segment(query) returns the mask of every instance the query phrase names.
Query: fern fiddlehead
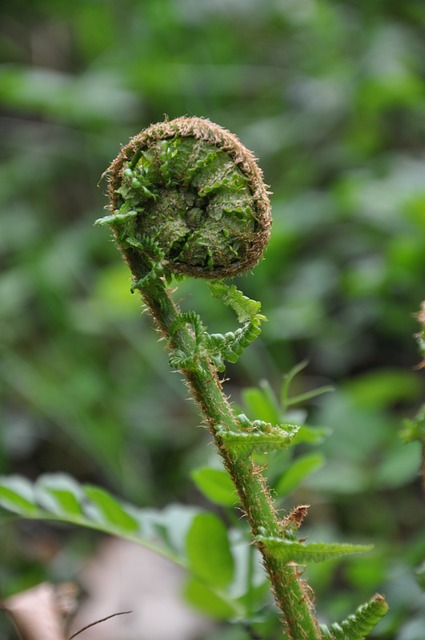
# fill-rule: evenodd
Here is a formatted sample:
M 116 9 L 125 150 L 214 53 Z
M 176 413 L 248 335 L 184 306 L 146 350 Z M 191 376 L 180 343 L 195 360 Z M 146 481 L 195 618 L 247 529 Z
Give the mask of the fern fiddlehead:
M 268 240 L 271 222 L 269 201 L 261 173 L 251 153 L 243 147 L 234 135 L 209 121 L 198 118 L 180 118 L 153 125 L 132 139 L 109 168 L 109 193 L 114 213 L 131 224 L 136 241 L 141 236 L 154 238 L 163 251 L 170 272 L 210 279 L 220 279 L 246 271 L 257 263 Z
M 121 151 L 108 170 L 111 214 L 97 222 L 112 226 L 116 242 L 131 270 L 134 280 L 132 289 L 139 291 L 157 326 L 166 339 L 170 355 L 170 364 L 182 372 L 200 408 L 239 495 L 240 501 L 250 524 L 254 541 L 262 554 L 277 604 L 281 608 L 286 633 L 295 640 L 319 640 L 322 636 L 310 599 L 309 590 L 302 581 L 296 565 L 298 559 L 314 556 L 323 557 L 325 546 L 308 551 L 302 544 L 293 541 L 292 527 L 286 536 L 287 521 L 279 519 L 264 477 L 252 458 L 253 452 L 288 446 L 296 433 L 296 428 L 286 425 L 271 425 L 236 415 L 223 393 L 217 372 L 225 369 L 225 361 L 235 362 L 245 347 L 257 337 L 264 317 L 260 313 L 260 304 L 247 298 L 233 286 L 224 284 L 222 279 L 242 273 L 252 268 L 261 258 L 269 237 L 271 222 L 270 205 L 262 174 L 252 155 L 233 134 L 207 120 L 199 118 L 180 118 L 153 125 L 133 138 Z M 212 294 L 233 310 L 242 326 L 234 332 L 210 335 L 195 312 L 182 313 L 167 290 L 172 278 L 191 276 L 208 280 Z M 333 555 L 356 552 L 364 549 L 340 545 Z

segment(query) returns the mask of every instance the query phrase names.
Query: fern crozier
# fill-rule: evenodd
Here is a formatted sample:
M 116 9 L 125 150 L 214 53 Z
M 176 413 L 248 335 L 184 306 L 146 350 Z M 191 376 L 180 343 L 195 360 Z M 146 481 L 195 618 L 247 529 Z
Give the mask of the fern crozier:
M 206 119 L 181 117 L 174 120 L 154 124 L 131 139 L 109 167 L 109 193 L 113 215 L 109 217 L 110 223 L 117 228 L 124 221 L 134 241 L 143 244 L 146 236 L 157 243 L 163 254 L 167 268 L 172 273 L 211 279 L 220 279 L 237 275 L 254 267 L 261 257 L 269 238 L 271 222 L 270 203 L 261 172 L 252 153 L 243 146 L 235 135 Z

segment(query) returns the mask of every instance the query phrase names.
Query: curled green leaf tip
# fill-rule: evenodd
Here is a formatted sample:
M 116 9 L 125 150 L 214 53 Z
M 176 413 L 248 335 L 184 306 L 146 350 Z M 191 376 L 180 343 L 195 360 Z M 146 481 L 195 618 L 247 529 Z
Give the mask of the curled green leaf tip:
M 320 628 L 322 640 L 366 640 L 366 636 L 371 632 L 387 612 L 389 608 L 385 598 L 380 594 L 376 594 L 372 599 L 359 607 L 354 614 L 350 615 L 346 619 L 339 623 L 335 623 L 328 627 L 322 624 Z
M 119 243 L 124 238 L 118 226 L 122 223 L 127 225 L 126 235 L 138 240 L 146 236 L 157 242 L 162 251 L 169 270 L 173 273 L 211 279 L 231 277 L 251 269 L 261 257 L 269 238 L 271 222 L 270 203 L 262 174 L 251 152 L 244 147 L 235 135 L 206 119 L 193 117 L 183 117 L 152 125 L 131 139 L 107 170 L 112 214 L 101 219 L 98 223 L 113 226 Z

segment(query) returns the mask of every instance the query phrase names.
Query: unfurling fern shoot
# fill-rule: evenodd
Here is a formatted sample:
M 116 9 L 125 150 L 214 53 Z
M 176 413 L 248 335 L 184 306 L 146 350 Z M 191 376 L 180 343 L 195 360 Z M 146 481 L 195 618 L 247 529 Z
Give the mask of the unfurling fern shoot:
M 147 239 L 163 254 L 164 265 L 172 273 L 211 279 L 220 279 L 241 273 L 255 266 L 262 254 L 269 237 L 271 222 L 270 205 L 262 175 L 251 153 L 245 149 L 234 135 L 209 121 L 197 118 L 180 118 L 175 120 L 154 125 L 132 139 L 109 168 L 109 194 L 114 214 L 123 222 L 130 220 L 136 249 Z
M 262 554 L 277 604 L 282 612 L 285 633 L 294 640 L 320 640 L 322 633 L 313 610 L 309 588 L 303 583 L 296 565 L 300 558 L 320 558 L 362 551 L 363 547 L 344 545 L 319 545 L 309 551 L 308 546 L 294 541 L 294 528 L 287 518 L 279 519 L 262 471 L 252 458 L 254 452 L 288 447 L 298 431 L 291 425 L 273 425 L 236 415 L 223 393 L 217 373 L 224 370 L 226 361 L 235 362 L 248 344 L 258 336 L 263 317 L 260 312 L 260 304 L 247 298 L 232 285 L 225 284 L 222 280 L 251 270 L 261 258 L 270 235 L 271 220 L 270 203 L 261 172 L 253 156 L 232 133 L 205 119 L 184 117 L 153 125 L 134 137 L 121 151 L 106 172 L 109 177 L 110 214 L 97 222 L 111 226 L 118 246 L 130 268 L 134 279 L 132 289 L 139 291 L 157 326 L 166 339 L 171 366 L 182 371 L 208 425 L 219 452 L 238 492 L 240 502 L 251 527 L 253 540 Z M 168 291 L 171 281 L 188 276 L 207 279 L 212 295 L 233 309 L 242 327 L 225 334 L 209 334 L 196 312 L 182 313 Z

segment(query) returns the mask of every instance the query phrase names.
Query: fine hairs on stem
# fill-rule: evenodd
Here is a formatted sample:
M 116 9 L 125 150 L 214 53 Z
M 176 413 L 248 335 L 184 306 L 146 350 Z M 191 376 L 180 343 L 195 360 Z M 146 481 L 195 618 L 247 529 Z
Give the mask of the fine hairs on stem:
M 171 366 L 180 370 L 200 410 L 238 493 L 241 505 L 250 525 L 253 539 L 262 556 L 276 602 L 281 612 L 284 631 L 292 640 L 319 640 L 323 638 L 362 638 L 386 611 L 387 605 L 381 596 L 377 596 L 351 616 L 350 622 L 328 628 L 319 625 L 311 600 L 311 589 L 302 579 L 298 564 L 365 550 L 353 545 L 306 545 L 295 537 L 302 518 L 278 516 L 262 469 L 255 463 L 254 453 L 289 447 L 298 429 L 292 425 L 274 425 L 237 415 L 224 394 L 218 372 L 225 370 L 225 361 L 235 362 L 249 344 L 259 335 L 264 317 L 260 312 L 260 304 L 247 298 L 234 286 L 222 281 L 253 268 L 261 258 L 269 238 L 271 223 L 270 203 L 261 172 L 253 156 L 232 133 L 205 119 L 183 117 L 153 125 L 134 137 L 121 151 L 106 172 L 109 177 L 110 214 L 97 222 L 111 226 L 117 244 L 133 275 L 132 291 L 138 290 L 158 329 L 165 338 Z M 182 276 L 207 279 L 211 293 L 234 311 L 241 326 L 236 331 L 223 334 L 209 334 L 196 312 L 182 312 L 169 292 Z

